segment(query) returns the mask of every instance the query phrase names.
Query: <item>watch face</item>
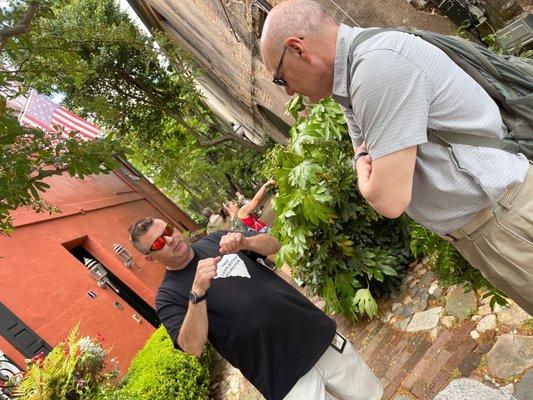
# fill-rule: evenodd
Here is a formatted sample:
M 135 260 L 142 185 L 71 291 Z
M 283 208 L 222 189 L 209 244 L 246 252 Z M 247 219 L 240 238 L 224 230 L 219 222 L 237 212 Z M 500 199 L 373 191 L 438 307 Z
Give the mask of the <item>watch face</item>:
M 196 303 L 197 302 L 197 298 L 195 293 L 191 291 L 189 294 L 189 299 L 192 303 Z

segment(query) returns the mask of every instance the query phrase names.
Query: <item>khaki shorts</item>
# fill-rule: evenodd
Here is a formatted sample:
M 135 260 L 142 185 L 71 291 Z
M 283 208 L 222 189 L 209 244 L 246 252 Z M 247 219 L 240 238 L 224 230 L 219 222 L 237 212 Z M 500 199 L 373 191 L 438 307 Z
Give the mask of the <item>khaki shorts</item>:
M 333 397 L 339 400 L 380 400 L 383 392 L 380 381 L 352 346 L 350 342 L 346 340 L 342 353 L 330 346 L 309 372 L 300 378 L 284 400 L 329 400 Z
M 463 228 L 451 233 L 448 237 L 457 250 L 496 287 L 504 292 L 529 314 L 533 316 L 533 165 L 530 165 L 525 181 L 500 203 L 504 213 L 497 221 L 494 215 L 476 229 L 471 232 L 467 228 L 487 210 L 484 210 Z

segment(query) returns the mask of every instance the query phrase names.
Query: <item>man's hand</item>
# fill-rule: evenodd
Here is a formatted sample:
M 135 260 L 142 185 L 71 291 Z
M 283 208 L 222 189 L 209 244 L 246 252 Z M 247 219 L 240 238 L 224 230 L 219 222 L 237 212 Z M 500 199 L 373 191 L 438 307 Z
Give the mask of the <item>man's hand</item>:
M 356 163 L 355 168 L 357 173 L 358 185 L 361 192 L 362 196 L 366 198 L 366 189 L 369 182 L 372 171 L 372 159 L 370 155 L 366 155 L 359 158 Z M 356 150 L 356 154 L 367 151 L 366 144 L 363 142 Z
M 272 185 L 276 184 L 276 181 L 272 178 L 271 178 L 263 185 L 266 187 L 270 185 Z
M 192 291 L 199 296 L 203 296 L 209 288 L 212 280 L 216 275 L 216 269 L 217 263 L 221 260 L 220 256 L 213 258 L 209 258 L 199 261 L 197 268 L 196 274 L 194 279 L 192 287 Z
M 222 237 L 219 244 L 220 248 L 220 253 L 225 254 L 229 254 L 236 253 L 239 251 L 248 249 L 248 238 L 243 235 L 242 233 L 238 232 L 230 232 Z

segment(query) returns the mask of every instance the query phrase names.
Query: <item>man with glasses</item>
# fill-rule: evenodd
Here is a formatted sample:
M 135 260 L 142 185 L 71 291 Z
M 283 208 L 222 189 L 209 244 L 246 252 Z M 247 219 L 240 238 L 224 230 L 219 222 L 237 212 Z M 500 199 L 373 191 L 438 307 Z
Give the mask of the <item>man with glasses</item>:
M 167 330 L 176 348 L 197 356 L 201 354 L 207 340 L 260 391 L 267 400 L 328 400 L 330 391 L 338 400 L 378 400 L 383 392 L 380 383 L 347 340 L 335 332 L 335 323 L 305 297 L 262 262 L 265 257 L 277 252 L 281 246 L 275 238 L 267 234 L 218 231 L 190 244 L 180 231 L 161 219 L 145 218 L 130 226 L 130 239 L 135 248 L 167 268 L 156 298 L 156 308 L 159 318 Z
M 393 219 L 405 212 L 420 224 L 451 242 L 465 258 L 495 286 L 502 290 L 529 313 L 533 314 L 533 169 L 522 153 L 511 153 L 495 148 L 452 143 L 448 146 L 430 139 L 432 133 L 458 133 L 504 139 L 507 133 L 497 104 L 477 82 L 439 49 L 421 38 L 406 32 L 384 30 L 369 37 L 369 30 L 337 24 L 322 6 L 310 0 L 287 0 L 275 6 L 266 18 L 261 38 L 261 51 L 265 67 L 273 74 L 273 82 L 283 87 L 288 95 L 299 93 L 316 102 L 330 96 L 341 105 L 355 150 L 354 165 L 361 194 L 379 214 Z

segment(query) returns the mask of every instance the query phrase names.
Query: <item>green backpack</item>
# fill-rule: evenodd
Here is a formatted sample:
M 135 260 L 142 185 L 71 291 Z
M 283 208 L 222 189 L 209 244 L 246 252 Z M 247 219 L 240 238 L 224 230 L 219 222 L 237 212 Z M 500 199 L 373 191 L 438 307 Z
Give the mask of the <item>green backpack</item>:
M 428 129 L 428 141 L 451 147 L 451 143 L 463 144 L 501 149 L 513 153 L 523 153 L 529 160 L 533 160 L 533 59 L 497 54 L 482 46 L 456 36 L 448 36 L 426 31 L 410 31 L 391 29 L 370 28 L 365 30 L 357 36 L 350 48 L 350 55 L 357 46 L 375 35 L 388 31 L 399 31 L 415 35 L 440 49 L 449 56 L 452 60 L 475 80 L 496 102 L 502 115 L 502 119 L 508 130 L 508 135 L 502 139 L 455 132 L 448 132 Z

